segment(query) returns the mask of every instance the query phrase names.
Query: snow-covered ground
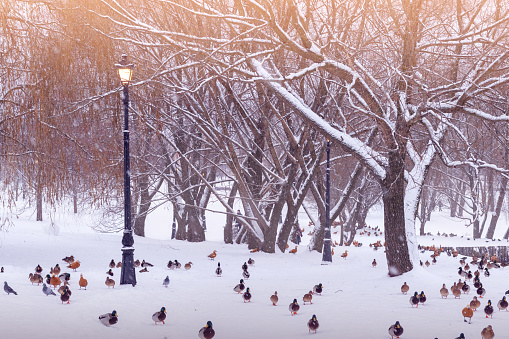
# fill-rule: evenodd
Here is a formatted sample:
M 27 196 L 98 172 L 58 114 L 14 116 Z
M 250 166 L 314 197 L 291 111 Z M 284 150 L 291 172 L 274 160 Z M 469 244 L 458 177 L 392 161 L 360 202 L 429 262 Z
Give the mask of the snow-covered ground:
M 0 265 L 6 270 L 1 276 L 19 295 L 0 293 L 0 338 L 41 338 L 51 336 L 70 338 L 197 338 L 199 329 L 211 320 L 218 338 L 244 339 L 261 338 L 389 338 L 387 329 L 398 320 L 404 328 L 403 338 L 456 338 L 462 331 L 466 338 L 480 338 L 481 329 L 491 323 L 497 338 L 507 338 L 509 312 L 498 312 L 496 305 L 509 287 L 509 268 L 493 269 L 489 278 L 480 277 L 487 292 L 470 324 L 463 321 L 462 310 L 472 299 L 475 290 L 457 300 L 451 297 L 442 300 L 439 291 L 444 282 L 448 288 L 458 279 L 459 259 L 441 254 L 436 265 L 416 269 L 400 277 L 388 278 L 384 250 L 375 251 L 367 245 L 384 238 L 364 235 L 356 238 L 365 245 L 361 247 L 335 247 L 333 265 L 321 265 L 321 254 L 308 252 L 305 245 L 309 239 L 307 235 L 311 228 L 303 215 L 300 223 L 306 234 L 296 254 L 285 253 L 269 254 L 249 252 L 245 245 L 227 245 L 222 242 L 224 214 L 207 214 L 207 241 L 203 243 L 189 243 L 169 239 L 171 222 L 170 214 L 162 211 L 148 217 L 147 238 L 135 238 L 135 259 L 145 260 L 155 265 L 146 273 L 137 273 L 137 287 L 118 285 L 120 268 L 114 268 L 115 289 L 108 288 L 104 283 L 110 260 L 121 261 L 121 234 L 94 233 L 88 227 L 90 220 L 86 215 L 52 215 L 52 222 L 36 222 L 34 216 L 25 214 L 13 219 L 15 225 L 0 233 Z M 427 236 L 419 238 L 421 244 L 439 246 L 492 245 L 484 240 L 468 241 L 472 230 L 436 211 L 426 230 L 432 232 L 457 233 L 458 237 Z M 71 304 L 62 304 L 59 297 L 43 295 L 42 286 L 32 286 L 28 278 L 38 264 L 43 266 L 43 276 L 57 263 L 71 274 Z M 242 277 L 241 265 L 251 257 L 256 264 L 248 269 L 252 276 L 245 282 L 253 295 L 249 304 L 232 290 Z M 406 280 L 411 293 L 425 291 L 427 302 L 415 309 L 409 303 L 410 295 L 403 295 L 399 289 Z M 99 322 L 98 315 L 117 310 L 120 319 L 116 325 L 107 328 Z M 324 293 L 313 296 L 313 305 L 303 305 L 302 296 L 320 282 L 324 285 Z M 150 317 L 164 305 L 168 313 L 166 325 L 155 325 Z M 66 267 L 61 259 L 72 254 L 82 263 L 76 273 Z M 191 270 L 168 270 L 167 261 L 177 259 L 180 263 L 194 262 Z M 320 324 L 317 334 L 309 334 L 306 324 L 315 313 Z M 494 319 L 486 319 L 483 310 L 489 298 L 495 306 Z M 382 216 L 376 210 L 369 218 L 370 226 L 382 226 Z M 287 308 L 295 297 L 301 306 L 297 315 L 292 316 Z M 78 284 L 80 272 L 88 281 L 88 290 L 80 290 Z M 278 291 L 279 305 L 273 306 L 269 300 L 274 291 Z M 214 272 L 219 261 L 223 270 L 223 277 L 217 277 Z M 168 275 L 171 281 L 168 288 L 163 287 L 162 281 Z M 422 261 L 431 260 L 429 251 L 421 254 Z M 213 261 L 206 256 L 217 249 L 217 258 Z M 339 256 L 346 248 L 349 254 L 345 260 Z M 508 222 L 500 220 L 502 234 Z M 378 262 L 377 268 L 372 267 L 373 258 Z M 496 245 L 508 245 L 504 240 Z

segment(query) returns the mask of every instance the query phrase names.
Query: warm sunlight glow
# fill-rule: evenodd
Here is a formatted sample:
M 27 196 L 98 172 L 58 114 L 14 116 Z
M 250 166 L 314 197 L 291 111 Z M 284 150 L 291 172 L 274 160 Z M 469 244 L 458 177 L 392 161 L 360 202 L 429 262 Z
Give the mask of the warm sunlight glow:
M 118 74 L 119 74 L 122 85 L 127 86 L 131 82 L 133 71 L 134 65 L 127 62 L 127 55 L 123 54 L 121 58 L 120 62 L 114 66 L 118 69 Z

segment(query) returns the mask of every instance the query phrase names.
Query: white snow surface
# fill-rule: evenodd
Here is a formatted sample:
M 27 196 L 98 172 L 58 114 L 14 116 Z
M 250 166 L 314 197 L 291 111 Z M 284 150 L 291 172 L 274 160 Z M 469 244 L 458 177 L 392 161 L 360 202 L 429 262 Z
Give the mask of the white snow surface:
M 89 227 L 92 220 L 85 213 L 78 216 L 63 213 L 49 221 L 35 222 L 35 215 L 24 214 L 13 218 L 15 225 L 0 233 L 0 266 L 4 267 L 0 282 L 6 281 L 19 295 L 0 293 L 0 338 L 40 338 L 56 335 L 61 338 L 197 338 L 199 329 L 210 320 L 218 338 L 244 339 L 259 338 L 389 338 L 388 327 L 399 320 L 404 329 L 403 338 L 456 338 L 462 332 L 469 338 L 480 338 L 481 330 L 491 323 L 498 339 L 506 337 L 509 312 L 498 312 L 496 305 L 509 287 L 509 268 L 493 269 L 489 278 L 480 276 L 487 292 L 470 324 L 464 321 L 461 312 L 475 294 L 475 289 L 458 299 L 442 299 L 439 292 L 444 282 L 448 289 L 458 278 L 459 259 L 442 254 L 435 266 L 415 268 L 412 272 L 393 278 L 388 277 L 384 250 L 375 251 L 368 245 L 384 238 L 358 234 L 356 239 L 363 243 L 362 247 L 334 247 L 335 254 L 331 265 L 321 265 L 321 254 L 305 249 L 313 226 L 308 226 L 305 214 L 301 214 L 300 225 L 306 229 L 297 253 L 250 253 L 245 245 L 226 245 L 222 240 L 225 215 L 207 213 L 207 242 L 191 243 L 170 239 L 171 213 L 162 209 L 148 217 L 147 238 L 135 237 L 135 259 L 145 260 L 155 265 L 146 273 L 137 273 L 137 286 L 119 285 L 120 268 L 114 268 L 115 289 L 108 288 L 104 283 L 110 260 L 121 261 L 121 232 L 117 234 L 94 233 Z M 470 240 L 471 228 L 466 228 L 463 223 L 449 219 L 445 212 L 434 212 L 426 230 L 435 236 L 416 237 L 422 245 L 463 246 L 508 245 L 506 241 Z M 69 304 L 62 304 L 59 297 L 43 295 L 42 286 L 33 286 L 27 277 L 39 263 L 45 276 L 57 262 L 63 271 L 71 273 L 71 296 Z M 251 257 L 256 264 L 248 269 L 252 277 L 245 281 L 252 294 L 251 302 L 247 303 L 232 289 L 242 277 L 241 265 Z M 98 315 L 117 310 L 119 322 L 108 328 L 99 322 Z M 303 305 L 302 296 L 320 282 L 324 288 L 322 295 L 314 295 L 312 305 Z M 410 293 L 425 291 L 427 302 L 413 309 L 409 303 Z M 182 263 L 193 262 L 192 270 L 168 270 L 167 261 L 176 259 Z M 155 325 L 150 316 L 164 306 L 167 311 L 166 324 Z M 69 269 L 61 259 L 72 254 L 81 264 L 76 273 Z M 320 324 L 317 334 L 309 333 L 306 324 L 314 313 Z M 489 298 L 495 307 L 494 319 L 486 319 L 483 310 Z M 382 216 L 376 211 L 370 214 L 368 225 L 382 226 Z M 288 307 L 295 297 L 301 306 L 297 315 L 291 316 Z M 80 272 L 88 281 L 87 290 L 80 290 L 78 284 Z M 279 303 L 274 307 L 269 300 L 274 291 L 278 291 Z M 399 290 L 404 281 L 410 286 L 409 295 L 403 295 Z M 498 233 L 505 232 L 508 220 L 501 218 Z M 437 231 L 458 234 L 458 238 L 437 236 Z M 223 270 L 223 277 L 216 277 L 214 272 L 219 261 Z M 429 252 L 419 253 L 422 261 L 431 260 Z M 207 255 L 217 249 L 217 258 L 212 262 Z M 162 283 L 167 274 L 170 278 L 169 288 L 165 288 Z M 339 257 L 346 249 L 349 253 L 346 259 Z M 378 262 L 377 268 L 372 267 L 373 258 Z M 333 234 L 333 241 L 338 240 L 338 234 Z

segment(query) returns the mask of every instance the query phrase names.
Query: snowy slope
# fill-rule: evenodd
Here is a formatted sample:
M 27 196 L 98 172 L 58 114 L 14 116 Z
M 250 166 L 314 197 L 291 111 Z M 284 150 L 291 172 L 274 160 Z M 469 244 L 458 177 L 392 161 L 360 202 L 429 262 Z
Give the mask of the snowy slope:
M 53 224 L 37 222 L 28 214 L 14 220 L 16 226 L 0 233 L 0 265 L 6 269 L 0 277 L 18 292 L 17 296 L 0 293 L 0 338 L 40 338 L 54 335 L 71 338 L 197 338 L 199 329 L 211 319 L 217 338 L 307 338 L 311 336 L 322 338 L 390 338 L 386 329 L 398 319 L 405 330 L 402 338 L 455 338 L 463 331 L 467 338 L 480 338 L 481 329 L 491 323 L 498 338 L 508 337 L 509 312 L 495 312 L 493 319 L 486 319 L 482 310 L 489 298 L 495 306 L 508 288 L 509 268 L 494 270 L 489 278 L 481 277 L 487 292 L 480 311 L 476 312 L 470 324 L 464 322 L 460 311 L 471 301 L 473 292 L 458 299 L 441 299 L 439 291 L 444 282 L 448 288 L 458 279 L 459 259 L 441 255 L 437 264 L 424 269 L 420 267 L 400 277 L 388 278 L 383 250 L 373 251 L 367 244 L 383 238 L 363 235 L 358 237 L 363 247 L 335 248 L 334 263 L 327 266 L 321 266 L 321 254 L 308 252 L 305 246 L 307 235 L 295 254 L 283 253 L 272 254 L 250 253 L 244 245 L 227 245 L 221 242 L 224 215 L 207 215 L 208 224 L 207 241 L 203 243 L 188 243 L 169 239 L 171 220 L 168 213 L 161 212 L 150 217 L 146 238 L 135 238 L 135 258 L 148 261 L 155 265 L 148 273 L 137 273 L 137 287 L 118 285 L 120 269 L 114 269 L 117 286 L 110 290 L 104 283 L 110 259 L 121 260 L 121 234 L 100 234 L 88 230 L 89 219 L 86 215 L 53 217 Z M 44 276 L 57 262 L 71 275 L 71 303 L 63 305 L 58 297 L 43 295 L 40 286 L 32 286 L 27 276 L 40 263 Z M 466 236 L 451 238 L 428 236 L 419 238 L 422 244 L 452 246 L 474 244 L 466 239 L 470 230 L 436 212 L 429 226 L 429 230 L 453 231 Z M 242 277 L 241 265 L 251 257 L 257 262 L 250 268 L 251 278 L 245 281 L 253 296 L 251 303 L 244 303 L 242 297 L 232 290 Z M 425 292 L 428 299 L 424 305 L 412 310 L 408 295 L 401 294 L 400 287 L 405 280 L 410 286 L 410 292 Z M 98 321 L 98 315 L 115 310 L 119 313 L 119 323 L 107 328 Z M 314 295 L 312 305 L 302 305 L 302 296 L 320 282 L 324 287 L 323 295 Z M 168 317 L 165 325 L 154 325 L 150 316 L 163 306 L 167 307 Z M 72 254 L 82 263 L 76 274 L 65 267 L 62 258 Z M 176 259 L 181 263 L 194 262 L 191 270 L 168 270 L 167 261 Z M 306 324 L 314 313 L 321 324 L 317 334 L 309 334 Z M 297 315 L 291 317 L 288 306 L 295 297 L 302 307 Z M 79 290 L 78 282 L 80 272 L 89 282 L 87 290 Z M 382 225 L 382 217 L 375 213 L 368 221 L 373 226 Z M 275 307 L 269 301 L 270 295 L 277 289 L 280 303 Z M 214 271 L 220 261 L 224 276 L 216 278 Z M 206 257 L 214 250 L 219 251 L 215 262 Z M 167 274 L 171 280 L 169 287 L 164 289 L 162 282 Z M 306 227 L 305 234 L 312 230 L 301 217 L 301 227 Z M 422 261 L 430 260 L 430 252 L 421 253 Z M 339 257 L 348 248 L 348 258 Z M 377 260 L 379 266 L 372 268 L 373 258 Z M 477 240 L 475 246 L 485 242 Z

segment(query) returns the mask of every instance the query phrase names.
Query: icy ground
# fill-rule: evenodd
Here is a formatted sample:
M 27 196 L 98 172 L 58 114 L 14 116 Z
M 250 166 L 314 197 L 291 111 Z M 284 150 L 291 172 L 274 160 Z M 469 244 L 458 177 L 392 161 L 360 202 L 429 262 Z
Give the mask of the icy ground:
M 0 277 L 18 292 L 17 296 L 0 293 L 0 338 L 43 338 L 56 336 L 63 338 L 197 338 L 199 329 L 210 319 L 216 332 L 215 338 L 235 339 L 274 338 L 390 338 L 387 329 L 398 319 L 405 330 L 402 339 L 455 338 L 463 331 L 467 339 L 481 337 L 481 330 L 491 323 L 497 338 L 509 338 L 509 312 L 498 312 L 496 305 L 509 287 L 509 268 L 493 269 L 489 278 L 480 277 L 487 292 L 470 324 L 463 321 L 462 310 L 472 299 L 475 292 L 456 298 L 441 299 L 439 291 L 444 282 L 448 288 L 458 279 L 459 259 L 441 254 L 436 265 L 416 269 L 400 277 L 388 278 L 384 250 L 373 251 L 368 245 L 384 238 L 364 235 L 357 237 L 363 247 L 335 247 L 333 265 L 321 265 L 321 254 L 308 252 L 305 245 L 309 239 L 307 233 L 312 229 L 302 217 L 301 224 L 306 234 L 296 254 L 284 253 L 271 254 L 250 253 L 245 245 L 227 245 L 222 242 L 223 215 L 208 215 L 207 241 L 203 243 L 189 243 L 169 239 L 171 220 L 166 216 L 150 216 L 146 238 L 135 238 L 135 259 L 145 260 L 155 265 L 146 273 L 137 273 L 137 287 L 118 285 L 120 268 L 114 268 L 115 289 L 110 289 L 104 283 L 110 260 L 121 261 L 121 234 L 96 234 L 88 228 L 86 215 L 53 217 L 53 223 L 35 221 L 34 215 L 21 215 L 18 219 L 14 218 L 15 226 L 0 232 L 0 264 L 5 270 Z M 492 245 L 492 241 L 468 239 L 471 229 L 436 212 L 427 230 L 456 233 L 459 237 L 428 236 L 419 238 L 420 244 L 440 246 Z M 71 272 L 71 304 L 62 304 L 59 297 L 43 295 L 41 286 L 31 286 L 28 276 L 38 264 L 43 266 L 43 276 L 58 262 L 65 272 Z M 253 294 L 249 304 L 232 290 L 242 277 L 241 265 L 251 257 L 256 262 L 249 270 L 251 277 L 245 282 Z M 409 296 L 400 293 L 400 287 L 406 280 L 411 293 L 425 291 L 427 302 L 417 308 L 410 307 Z M 107 328 L 99 322 L 98 316 L 113 310 L 118 311 L 119 323 Z M 313 296 L 313 305 L 303 305 L 302 298 L 317 283 L 323 283 L 324 293 Z M 150 317 L 163 306 L 169 311 L 166 324 L 155 325 Z M 194 262 L 191 270 L 168 270 L 167 261 L 177 259 L 180 263 Z M 74 273 L 61 259 L 72 254 L 82 265 Z M 315 313 L 320 324 L 317 334 L 309 334 L 306 324 Z M 495 305 L 494 319 L 485 319 L 483 309 L 489 298 Z M 287 308 L 295 297 L 301 306 L 297 315 L 292 316 Z M 382 217 L 376 213 L 368 220 L 371 226 L 382 226 Z M 88 281 L 88 290 L 80 290 L 78 284 L 80 272 Z M 273 306 L 269 300 L 274 291 L 278 291 L 279 305 Z M 217 278 L 214 272 L 220 261 L 224 276 Z M 161 285 L 167 274 L 171 281 L 167 289 Z M 421 254 L 422 261 L 431 260 L 429 251 Z M 217 249 L 217 258 L 213 261 L 206 256 Z M 508 221 L 500 220 L 504 233 Z M 339 257 L 347 248 L 347 259 Z M 377 268 L 372 267 L 373 258 L 378 262 Z M 508 245 L 497 241 L 495 245 Z

